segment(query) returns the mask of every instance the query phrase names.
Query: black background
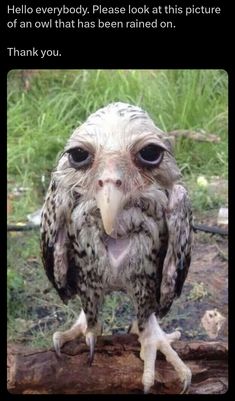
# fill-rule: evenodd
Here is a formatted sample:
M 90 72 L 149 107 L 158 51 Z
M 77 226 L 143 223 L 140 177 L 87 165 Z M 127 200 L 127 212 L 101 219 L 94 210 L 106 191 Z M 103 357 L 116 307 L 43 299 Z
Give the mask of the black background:
M 81 1 L 30 0 L 9 0 L 1 7 L 5 21 L 3 25 L 2 48 L 1 52 L 4 63 L 8 69 L 23 68 L 191 68 L 228 68 L 232 57 L 228 49 L 229 36 L 231 28 L 228 20 L 229 12 L 228 1 L 218 0 L 196 0 L 186 1 L 182 0 L 150 1 L 129 0 L 123 1 L 113 0 L 93 0 L 93 4 L 100 4 L 108 6 L 125 6 L 129 4 L 136 6 L 145 4 L 155 6 L 167 4 L 190 5 L 221 6 L 221 15 L 197 15 L 186 17 L 181 15 L 175 16 L 170 15 L 169 19 L 175 20 L 177 28 L 169 30 L 149 29 L 126 30 L 110 29 L 100 30 L 96 29 L 84 30 L 61 30 L 55 29 L 40 31 L 36 29 L 24 30 L 19 29 L 13 30 L 6 27 L 6 21 L 17 17 L 17 15 L 7 15 L 7 4 L 35 6 L 58 6 L 62 4 L 69 6 L 87 5 L 87 0 Z M 26 49 L 34 47 L 39 48 L 59 48 L 62 53 L 61 57 L 42 59 L 38 57 L 9 57 L 6 47 L 13 47 Z M 132 18 L 149 19 L 149 16 L 136 15 Z M 129 17 L 117 15 L 117 20 Z M 25 15 L 23 19 L 31 19 L 30 15 Z M 96 16 L 90 16 L 92 20 Z
M 87 0 L 61 2 L 53 0 L 20 0 L 1 0 L 0 11 L 1 11 L 0 68 L 1 90 L 0 94 L 1 136 L 0 155 L 2 176 L 1 181 L 2 188 L 6 187 L 5 163 L 7 144 L 7 72 L 12 69 L 84 69 L 89 68 L 110 69 L 136 69 L 141 68 L 152 69 L 187 69 L 191 68 L 210 69 L 225 69 L 229 75 L 229 94 L 230 124 L 229 129 L 230 135 L 229 146 L 232 151 L 232 137 L 235 133 L 233 129 L 234 79 L 233 59 L 234 55 L 234 31 L 233 26 L 232 1 L 214 0 L 215 1 L 203 0 L 186 1 L 180 0 L 169 0 L 164 2 L 131 0 L 119 1 L 94 0 L 93 3 L 111 6 L 125 6 L 129 4 L 136 6 L 145 4 L 155 6 L 167 4 L 176 4 L 180 6 L 190 4 L 221 7 L 222 13 L 218 16 L 209 16 L 197 15 L 188 19 L 181 16 L 176 17 L 177 28 L 165 31 L 151 29 L 139 30 L 71 30 L 31 30 L 27 31 L 6 29 L 6 21 L 11 18 L 7 15 L 7 4 L 35 6 L 58 6 L 63 3 L 69 6 L 87 5 Z M 41 59 L 37 57 L 8 57 L 7 47 L 14 47 L 22 49 L 29 49 L 33 47 L 45 49 L 52 48 L 60 49 L 62 56 L 58 57 Z M 0 330 L 1 340 L 1 384 L 0 391 L 4 393 L 3 397 L 14 397 L 6 392 L 6 314 L 2 306 L 2 326 Z M 1 202 L 3 206 L 1 221 L 5 225 L 0 231 L 1 255 L 5 255 L 6 244 L 5 239 L 6 216 L 5 197 L 1 193 Z M 3 258 L 0 271 L 1 277 L 1 306 L 6 305 L 6 264 Z M 232 185 L 230 185 L 230 230 L 232 225 Z M 221 397 L 226 398 L 232 390 L 232 381 L 230 380 L 229 392 Z M 230 183 L 234 172 L 230 160 Z M 232 325 L 230 325 L 230 340 L 232 337 Z M 233 282 L 231 275 L 229 283 Z M 135 18 L 144 19 L 139 16 Z M 170 19 L 174 19 L 171 14 Z M 230 251 L 230 261 L 232 256 Z

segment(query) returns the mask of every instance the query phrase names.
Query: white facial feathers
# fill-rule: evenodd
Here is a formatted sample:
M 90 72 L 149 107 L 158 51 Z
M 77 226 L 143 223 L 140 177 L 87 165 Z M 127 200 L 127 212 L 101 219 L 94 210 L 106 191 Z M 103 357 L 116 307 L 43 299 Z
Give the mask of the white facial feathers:
M 136 106 L 119 102 L 112 103 L 90 115 L 86 121 L 73 132 L 66 145 L 64 154 L 59 161 L 55 174 L 55 179 L 58 179 L 58 184 L 69 191 L 76 191 L 85 196 L 87 200 L 94 199 L 101 190 L 101 185 L 108 183 L 114 184 L 116 192 L 122 191 L 126 198 L 138 198 L 145 192 L 148 186 L 155 183 L 156 187 L 169 188 L 179 179 L 180 173 L 173 157 L 170 152 L 167 135 L 158 128 L 146 112 Z M 84 150 L 90 155 L 91 163 L 81 168 L 71 165 L 69 158 L 69 151 L 77 148 Z M 138 155 L 143 148 L 154 145 L 159 151 L 159 156 L 154 163 L 149 162 L 147 168 L 141 164 L 142 159 Z
M 159 128 L 155 126 L 148 114 L 139 107 L 119 102 L 117 103 L 112 103 L 105 107 L 90 115 L 83 125 L 75 130 L 68 143 L 66 148 L 82 145 L 92 146 L 96 150 L 100 148 L 104 150 L 112 152 L 128 149 L 133 146 L 134 143 L 140 141 L 144 142 L 145 140 L 149 143 L 150 140 L 155 142 L 167 149 L 163 142 L 164 138 L 164 134 Z

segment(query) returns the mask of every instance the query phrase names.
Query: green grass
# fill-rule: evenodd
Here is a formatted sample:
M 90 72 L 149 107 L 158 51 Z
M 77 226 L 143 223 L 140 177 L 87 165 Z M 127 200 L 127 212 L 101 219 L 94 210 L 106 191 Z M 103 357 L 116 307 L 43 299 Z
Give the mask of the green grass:
M 26 220 L 26 216 L 41 206 L 56 158 L 74 129 L 82 123 L 90 113 L 111 102 L 120 101 L 136 104 L 145 109 L 162 130 L 171 131 L 179 129 L 200 130 L 218 135 L 222 141 L 218 143 L 197 142 L 186 138 L 176 139 L 175 155 L 191 194 L 194 210 L 203 210 L 218 207 L 227 201 L 226 195 L 221 195 L 205 188 L 199 188 L 196 183 L 198 175 L 204 175 L 210 183 L 213 176 L 218 176 L 222 179 L 227 179 L 227 125 L 228 103 L 228 81 L 227 72 L 219 70 L 37 70 L 29 77 L 30 87 L 26 92 L 22 84 L 22 71 L 12 71 L 8 74 L 8 193 L 11 198 L 12 208 L 7 220 L 12 223 Z M 9 235 L 8 248 L 8 298 L 9 338 L 16 339 L 20 334 L 20 319 L 29 320 L 36 318 L 35 308 L 54 305 L 57 311 L 63 311 L 66 320 L 73 320 L 79 308 L 73 304 L 68 308 L 63 306 L 53 290 L 44 296 L 43 292 L 49 284 L 41 265 L 39 250 L 39 238 L 37 233 L 15 235 Z M 113 300 L 109 298 L 107 306 L 108 323 L 115 318 L 115 311 L 121 300 L 117 297 Z M 48 341 L 48 335 L 37 331 L 32 340 L 37 343 Z M 16 187 L 27 188 L 21 195 L 13 195 Z M 36 258 L 36 268 L 32 263 L 32 257 Z

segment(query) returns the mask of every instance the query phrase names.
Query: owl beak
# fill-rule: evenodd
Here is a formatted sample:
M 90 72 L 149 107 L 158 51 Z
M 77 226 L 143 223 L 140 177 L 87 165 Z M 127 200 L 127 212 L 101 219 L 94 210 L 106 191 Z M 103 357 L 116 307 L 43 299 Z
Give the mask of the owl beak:
M 111 235 L 115 227 L 115 223 L 118 213 L 122 206 L 123 196 L 123 191 L 117 188 L 115 184 L 111 182 L 107 182 L 102 185 L 102 188 L 99 188 L 96 198 L 97 205 L 100 210 L 102 220 L 104 228 L 106 234 Z

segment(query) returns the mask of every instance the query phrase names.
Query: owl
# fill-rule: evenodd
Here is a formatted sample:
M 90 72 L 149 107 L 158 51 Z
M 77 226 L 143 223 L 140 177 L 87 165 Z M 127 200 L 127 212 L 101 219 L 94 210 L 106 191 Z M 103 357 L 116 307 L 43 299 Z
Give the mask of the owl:
M 139 107 L 121 102 L 109 104 L 89 116 L 86 121 L 73 132 L 58 160 L 57 166 L 53 172 L 41 215 L 41 246 L 43 263 L 46 273 L 62 300 L 66 302 L 76 296 L 80 297 L 82 308 L 77 320 L 68 331 L 54 333 L 53 338 L 54 347 L 58 355 L 63 344 L 79 336 L 84 336 L 89 349 L 89 363 L 93 362 L 96 337 L 101 334 L 102 325 L 99 319 L 99 314 L 105 295 L 113 291 L 122 291 L 127 294 L 135 309 L 136 319 L 131 325 L 131 332 L 136 333 L 140 344 L 140 356 L 143 361 L 143 373 L 142 380 L 144 393 L 148 393 L 153 385 L 155 378 L 155 365 L 157 350 L 161 351 L 176 370 L 182 383 L 182 392 L 186 392 L 191 383 L 191 371 L 172 348 L 171 343 L 180 338 L 180 332 L 164 333 L 159 324 L 159 319 L 167 314 L 175 298 L 179 297 L 189 269 L 192 243 L 192 214 L 188 193 L 180 181 L 180 172 L 175 160 L 167 135 L 158 128 L 148 114 Z

